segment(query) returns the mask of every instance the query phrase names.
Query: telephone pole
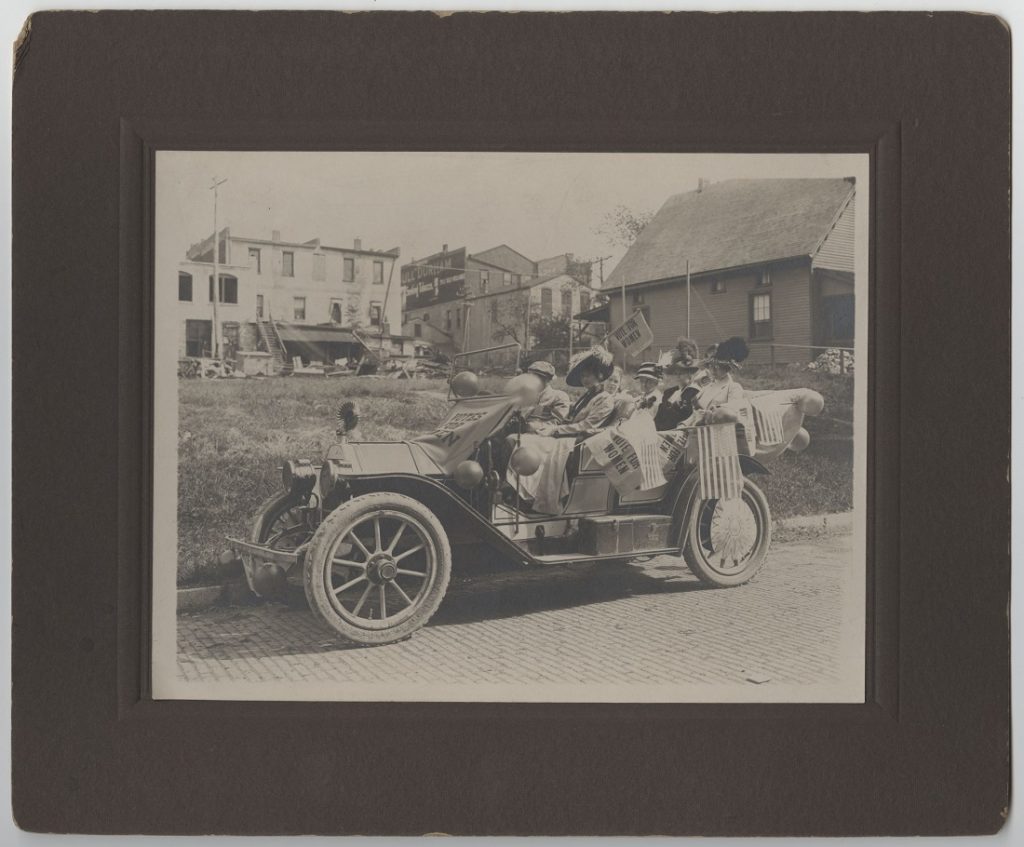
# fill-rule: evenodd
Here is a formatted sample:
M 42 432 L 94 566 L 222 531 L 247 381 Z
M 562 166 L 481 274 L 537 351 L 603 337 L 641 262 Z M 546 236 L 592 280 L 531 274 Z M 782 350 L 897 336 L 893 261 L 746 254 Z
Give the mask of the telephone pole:
M 213 329 L 211 338 L 213 347 L 212 353 L 214 359 L 220 359 L 221 353 L 221 329 L 219 318 L 218 306 L 221 295 L 221 289 L 219 277 L 219 241 L 217 217 L 218 197 L 219 186 L 225 183 L 227 178 L 218 181 L 215 176 L 210 188 L 214 193 L 213 216 L 213 283 L 212 287 Z

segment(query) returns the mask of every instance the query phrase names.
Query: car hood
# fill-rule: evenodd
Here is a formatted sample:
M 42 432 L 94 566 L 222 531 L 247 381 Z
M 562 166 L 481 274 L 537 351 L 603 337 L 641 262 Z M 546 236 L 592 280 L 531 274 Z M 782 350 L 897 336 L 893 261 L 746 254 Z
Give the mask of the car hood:
M 417 443 L 409 441 L 367 442 L 348 441 L 332 445 L 328 450 L 325 458 L 333 461 L 341 475 L 346 476 L 406 473 L 437 476 L 442 475 L 443 471 Z

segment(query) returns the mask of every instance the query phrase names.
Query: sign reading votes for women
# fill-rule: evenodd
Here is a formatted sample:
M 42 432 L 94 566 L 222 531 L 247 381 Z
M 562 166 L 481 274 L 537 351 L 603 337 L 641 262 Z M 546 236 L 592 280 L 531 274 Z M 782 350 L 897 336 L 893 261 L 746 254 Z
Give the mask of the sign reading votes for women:
M 642 312 L 637 311 L 616 329 L 610 333 L 610 338 L 628 355 L 636 355 L 649 347 L 653 342 L 653 334 L 646 321 Z

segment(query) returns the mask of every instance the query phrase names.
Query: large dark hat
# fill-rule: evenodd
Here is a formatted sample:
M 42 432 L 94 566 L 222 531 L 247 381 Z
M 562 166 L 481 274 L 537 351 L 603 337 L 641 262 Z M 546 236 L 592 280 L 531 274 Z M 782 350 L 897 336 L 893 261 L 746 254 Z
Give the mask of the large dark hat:
M 582 387 L 581 374 L 584 369 L 592 368 L 598 375 L 599 380 L 603 381 L 610 377 L 614 369 L 613 356 L 606 348 L 599 345 L 587 350 L 581 351 L 574 355 L 569 364 L 569 369 L 565 379 L 567 384 L 572 387 Z
M 742 337 L 734 336 L 716 345 L 714 352 L 709 355 L 707 362 L 727 365 L 734 368 L 739 368 L 741 363 L 748 357 L 749 353 L 748 345 Z

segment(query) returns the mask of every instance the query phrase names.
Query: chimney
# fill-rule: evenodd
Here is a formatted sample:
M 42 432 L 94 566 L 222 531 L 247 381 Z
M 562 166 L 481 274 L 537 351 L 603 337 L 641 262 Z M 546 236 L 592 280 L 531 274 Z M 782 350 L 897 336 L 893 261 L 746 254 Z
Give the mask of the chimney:
M 281 234 L 280 230 L 274 229 L 272 232 L 272 241 L 276 243 L 281 241 Z
M 362 243 L 361 238 L 354 238 L 354 250 L 358 251 L 362 250 Z
M 446 242 L 442 247 L 442 253 L 445 254 L 448 252 L 448 245 Z

